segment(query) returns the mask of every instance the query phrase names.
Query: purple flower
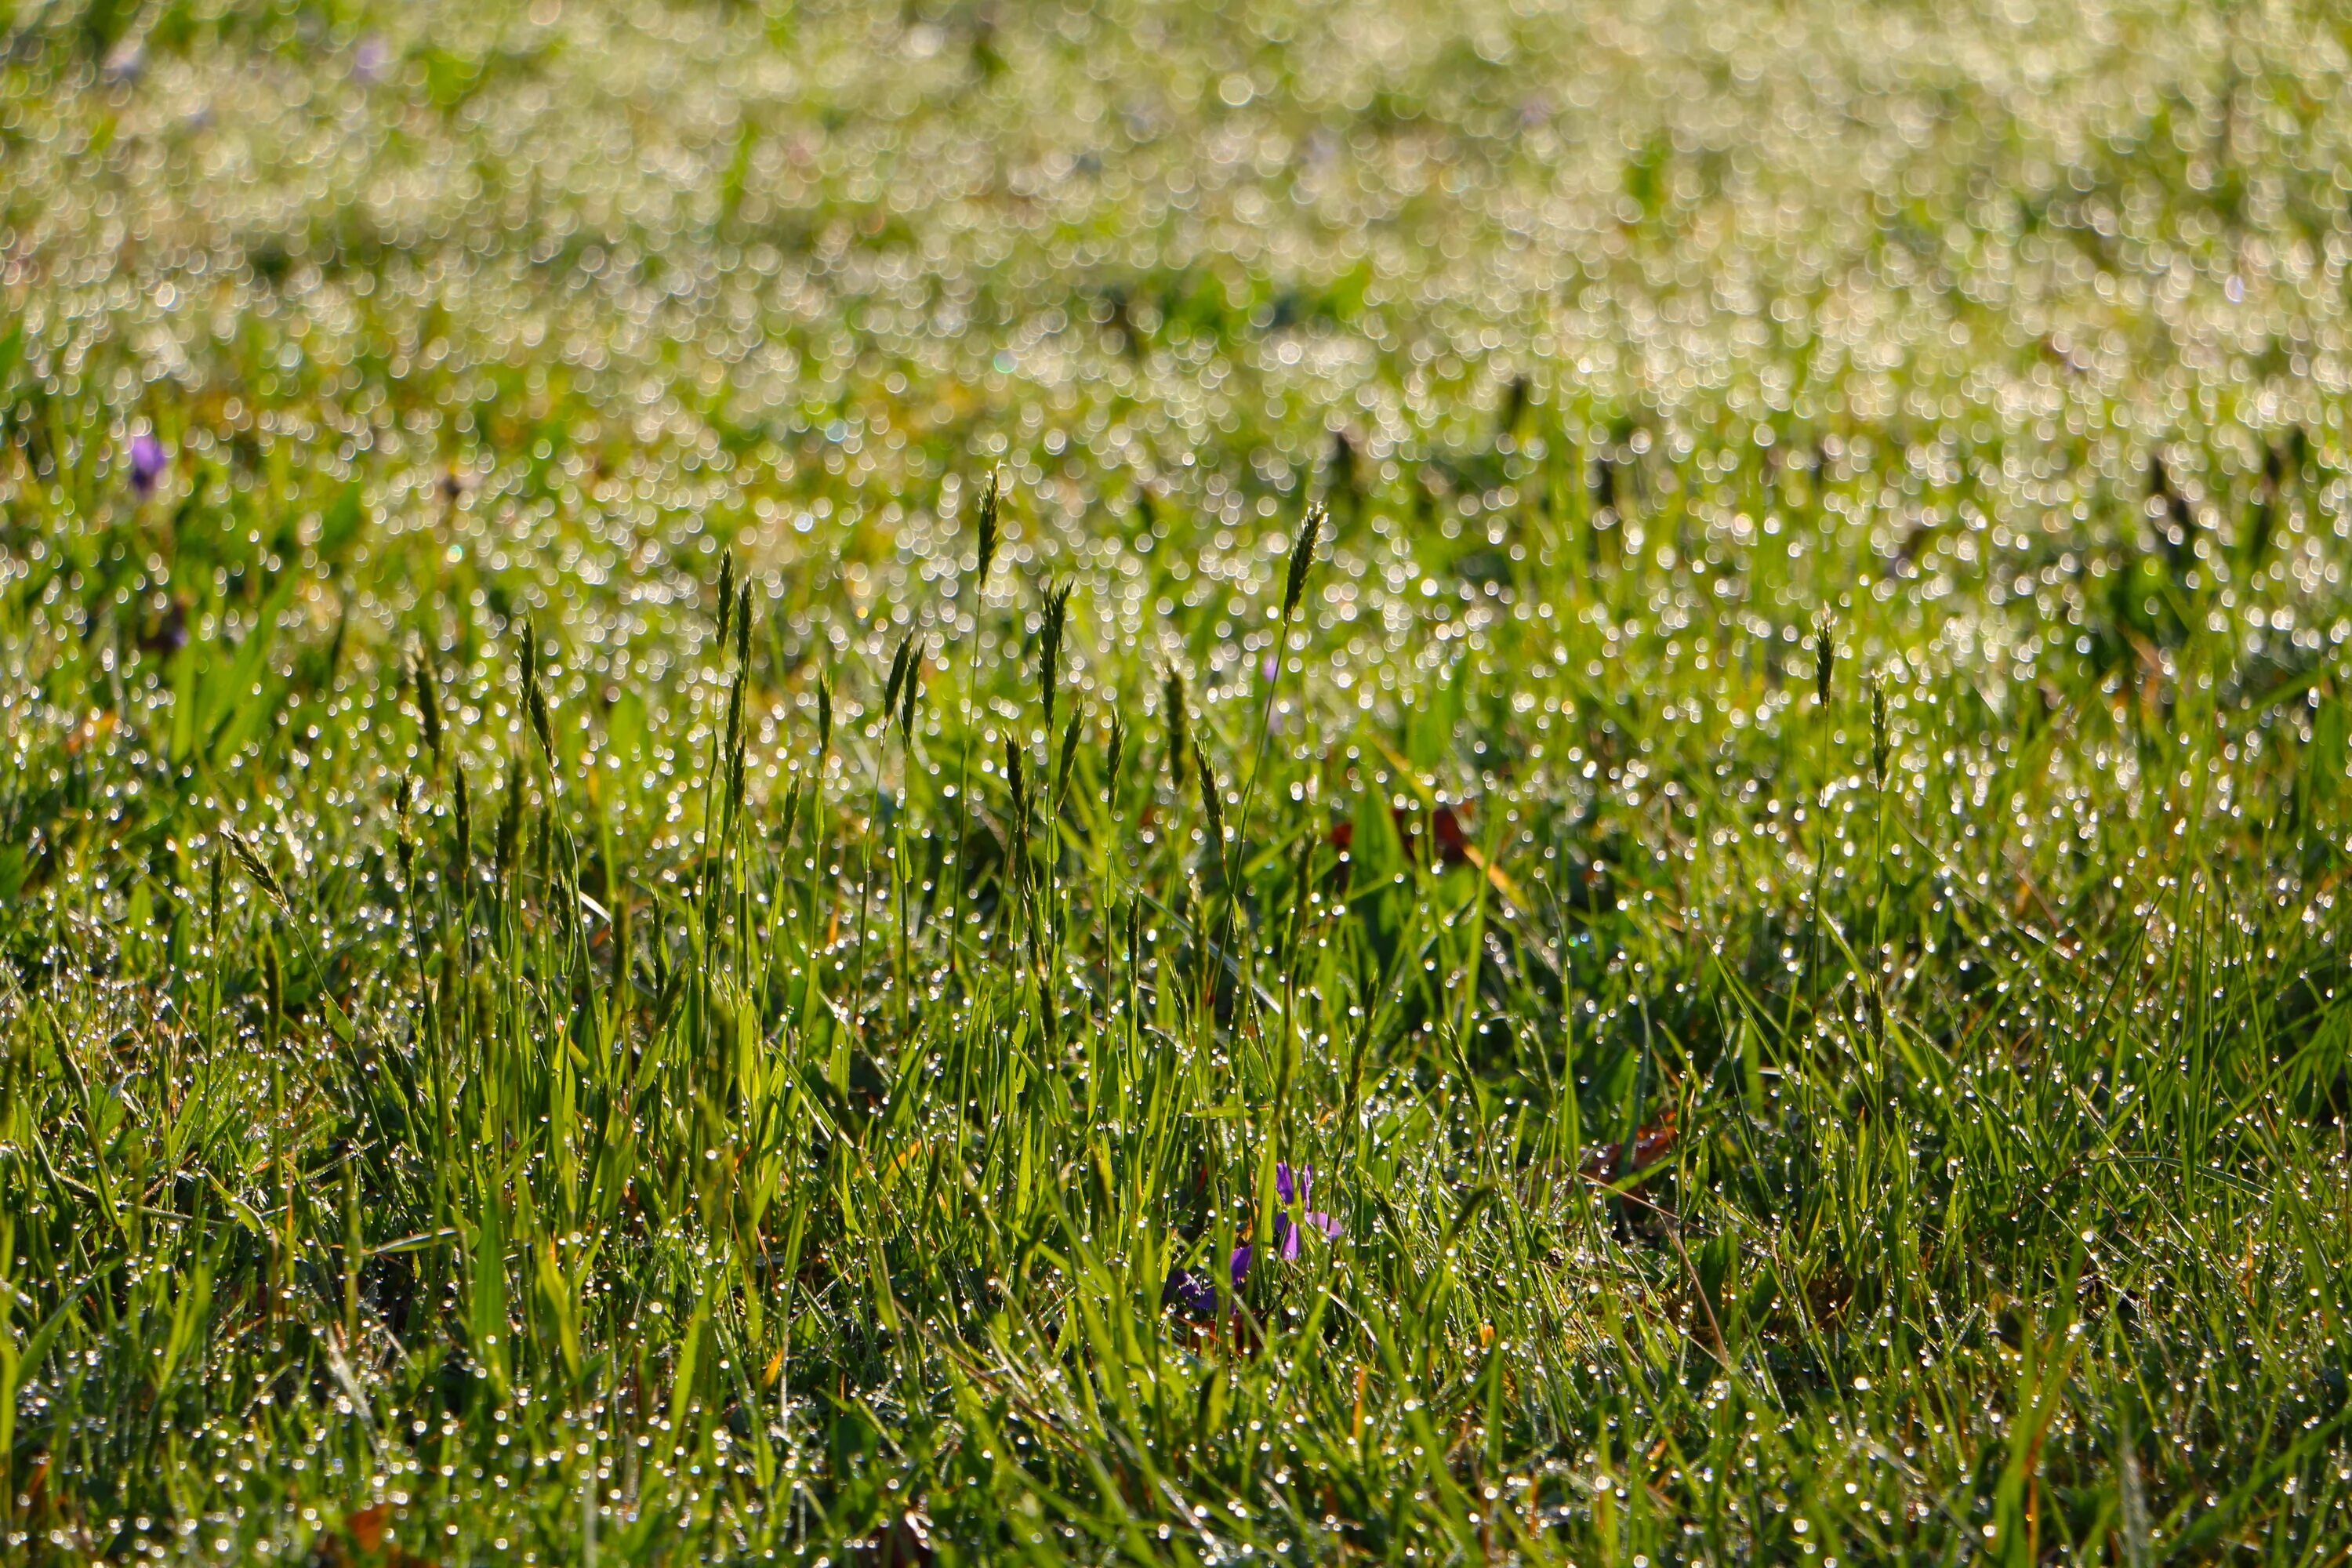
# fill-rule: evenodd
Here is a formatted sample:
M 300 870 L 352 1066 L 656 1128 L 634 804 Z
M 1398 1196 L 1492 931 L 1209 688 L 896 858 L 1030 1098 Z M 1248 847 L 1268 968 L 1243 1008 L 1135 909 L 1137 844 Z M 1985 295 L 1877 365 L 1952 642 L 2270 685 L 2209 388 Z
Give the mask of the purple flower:
M 1301 1230 L 1316 1232 L 1327 1239 L 1335 1239 L 1343 1232 L 1340 1223 L 1330 1214 L 1304 1209 L 1310 1199 L 1313 1171 L 1302 1166 L 1296 1172 L 1286 1163 L 1277 1163 L 1276 1192 L 1285 1210 L 1274 1217 L 1275 1239 L 1284 1261 L 1297 1261 L 1301 1252 Z M 1171 1274 L 1163 1289 L 1163 1308 L 1176 1308 L 1188 1317 L 1201 1319 L 1214 1317 L 1217 1295 L 1210 1277 L 1202 1271 L 1181 1268 Z M 1234 1294 L 1241 1292 L 1255 1259 L 1255 1245 L 1244 1242 L 1234 1249 L 1228 1261 L 1231 1282 Z M 1289 1211 L 1294 1208 L 1305 1210 L 1295 1223 Z
M 152 434 L 142 434 L 132 440 L 129 456 L 130 477 L 134 491 L 143 499 L 152 494 L 169 465 L 170 456 L 161 440 Z
M 383 79 L 391 59 L 391 53 L 387 44 L 381 35 L 370 32 L 359 40 L 354 53 L 352 73 L 355 79 L 363 84 L 374 84 Z
M 1205 1272 L 1181 1268 L 1171 1273 L 1163 1289 L 1163 1308 L 1174 1307 L 1189 1317 L 1196 1319 L 1213 1318 L 1217 1295 L 1212 1279 Z M 1238 1294 L 1246 1279 L 1254 1255 L 1251 1246 L 1245 1243 L 1234 1248 L 1228 1262 L 1233 1290 Z
M 1208 1279 L 1199 1272 L 1187 1268 L 1180 1268 L 1171 1272 L 1163 1289 L 1163 1308 L 1174 1308 L 1189 1318 L 1202 1320 L 1213 1318 L 1215 1309 L 1215 1290 Z
M 1276 1171 L 1276 1191 L 1286 1211 L 1276 1215 L 1275 1229 L 1285 1260 L 1297 1260 L 1300 1248 L 1300 1225 L 1294 1225 L 1288 1210 L 1294 1207 L 1307 1211 L 1300 1216 L 1304 1228 L 1318 1232 L 1327 1239 L 1335 1239 L 1342 1233 L 1339 1222 L 1328 1214 L 1305 1209 L 1310 1199 L 1313 1173 L 1311 1167 L 1301 1166 L 1295 1175 L 1287 1163 L 1280 1163 Z
M 109 84 L 125 84 L 136 82 L 143 73 L 145 59 L 143 45 L 137 39 L 125 39 L 115 47 L 103 60 L 101 67 L 101 79 Z

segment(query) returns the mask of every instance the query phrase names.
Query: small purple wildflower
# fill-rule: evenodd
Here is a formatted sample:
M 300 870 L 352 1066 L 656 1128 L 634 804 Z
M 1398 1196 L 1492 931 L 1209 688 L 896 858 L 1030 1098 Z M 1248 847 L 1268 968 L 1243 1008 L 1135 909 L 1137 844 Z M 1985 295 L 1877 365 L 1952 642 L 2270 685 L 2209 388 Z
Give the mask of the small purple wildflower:
M 176 653 L 187 646 L 189 636 L 187 628 L 187 604 L 182 599 L 175 596 L 152 634 L 142 637 L 142 647 L 150 651 L 168 655 Z
M 1297 1260 L 1300 1248 L 1300 1226 L 1293 1224 L 1288 1209 L 1295 1207 L 1304 1210 L 1301 1219 L 1304 1228 L 1318 1232 L 1327 1239 L 1337 1239 L 1343 1228 L 1334 1215 L 1305 1208 L 1311 1200 L 1312 1168 L 1301 1166 L 1295 1174 L 1287 1163 L 1279 1163 L 1276 1171 L 1276 1191 L 1286 1211 L 1276 1216 L 1275 1229 L 1285 1260 Z
M 381 34 L 370 33 L 360 38 L 354 52 L 352 76 L 363 85 L 372 85 L 383 80 L 391 61 L 390 47 Z
M 1275 1238 L 1284 1261 L 1297 1261 L 1301 1252 L 1301 1230 L 1314 1232 L 1327 1239 L 1336 1239 L 1343 1231 L 1339 1221 L 1329 1214 L 1304 1209 L 1310 1199 L 1313 1173 L 1311 1167 L 1301 1167 L 1296 1172 L 1286 1163 L 1277 1163 L 1276 1191 L 1285 1211 L 1275 1215 Z M 1197 1320 L 1214 1316 L 1217 1295 L 1210 1277 L 1202 1271 L 1181 1268 L 1171 1274 L 1163 1289 L 1163 1308 L 1174 1308 Z M 1234 1293 L 1241 1292 L 1256 1258 L 1255 1244 L 1244 1243 L 1234 1248 L 1228 1262 Z M 1305 1210 L 1296 1224 L 1289 1211 L 1293 1207 Z
M 1204 1272 L 1189 1268 L 1178 1268 L 1171 1274 L 1163 1289 L 1163 1308 L 1175 1308 L 1186 1316 L 1196 1319 L 1213 1318 L 1217 1293 L 1210 1277 Z M 1244 1244 L 1234 1248 L 1228 1262 L 1233 1290 L 1238 1294 L 1246 1279 L 1254 1256 L 1252 1246 Z
M 153 493 L 169 465 L 170 456 L 161 440 L 152 434 L 142 434 L 133 439 L 129 453 L 129 468 L 131 485 L 136 493 L 143 499 Z
M 101 64 L 101 79 L 110 85 L 136 83 L 143 73 L 146 60 L 143 44 L 138 39 L 123 39 L 109 53 Z
M 1204 1319 L 1213 1316 L 1215 1306 L 1215 1292 L 1213 1285 L 1199 1272 L 1187 1268 L 1178 1268 L 1170 1274 L 1163 1289 L 1162 1307 L 1175 1309 L 1188 1318 Z

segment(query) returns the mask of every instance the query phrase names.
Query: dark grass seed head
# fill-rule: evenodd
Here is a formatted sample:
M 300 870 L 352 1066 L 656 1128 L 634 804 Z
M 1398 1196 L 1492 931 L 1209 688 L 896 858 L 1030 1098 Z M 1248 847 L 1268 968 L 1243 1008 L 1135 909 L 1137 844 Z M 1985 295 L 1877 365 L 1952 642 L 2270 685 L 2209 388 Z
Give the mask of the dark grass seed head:
M 898 717 L 903 745 L 911 745 L 911 735 L 921 679 L 922 650 L 919 645 L 911 648 L 898 709 Z
M 453 879 L 462 884 L 467 876 L 470 861 L 471 826 L 469 793 L 464 766 L 461 763 L 452 772 L 452 816 L 451 867 Z
M 427 750 L 437 762 L 443 753 L 443 722 L 436 689 L 436 680 L 426 656 L 421 650 L 411 659 L 410 669 L 412 686 L 418 711 L 421 733 Z
M 1168 765 L 1171 788 L 1181 794 L 1185 785 L 1192 745 L 1190 733 L 1184 677 L 1172 664 L 1163 678 L 1162 700 Z
M 1004 742 L 1003 752 L 1010 805 L 1009 855 L 1008 875 L 1012 888 L 1025 889 L 1030 876 L 1028 843 L 1031 816 L 1031 804 L 1020 746 L 1009 735 Z M 1033 926 L 1031 936 L 1034 943 L 1035 933 Z
M 1003 753 L 1009 795 L 1016 827 L 1024 829 L 1030 815 L 1021 749 L 1012 738 L 1005 739 Z
M 1046 592 L 1040 640 L 1039 688 L 1044 727 L 1048 736 L 1053 732 L 1058 679 L 1058 666 L 1065 635 L 1067 603 L 1072 589 L 1066 584 Z
M 1205 751 L 1196 735 L 1192 741 L 1193 764 L 1198 784 L 1198 793 L 1208 851 L 1212 858 L 1222 861 L 1224 842 L 1222 790 Z
M 494 867 L 499 877 L 502 881 L 513 868 L 524 809 L 524 770 L 520 754 L 509 757 L 501 812 L 494 835 Z
M 409 882 L 413 870 L 415 843 L 411 829 L 411 820 L 416 790 L 414 773 L 404 773 L 395 795 L 395 851 L 404 883 Z
M 818 741 L 816 762 L 820 773 L 830 751 L 834 722 L 833 701 L 829 678 L 820 670 L 818 680 Z
M 530 729 L 551 767 L 555 762 L 550 715 L 539 676 L 536 630 L 526 621 L 523 635 L 521 664 L 523 694 Z
M 1120 772 L 1123 763 L 1126 735 L 1122 714 L 1115 708 L 1110 714 L 1104 767 L 1104 785 L 1106 805 L 1116 805 Z
M 1066 797 L 1081 732 L 1082 722 L 1080 714 L 1073 713 L 1067 721 L 1062 738 L 1055 775 L 1055 796 L 1056 803 Z
M 1890 739 L 1888 708 L 1884 676 L 1874 676 L 1871 682 L 1872 765 L 1874 784 L 1882 789 L 1885 785 L 1890 750 Z
M 1331 443 L 1326 462 L 1326 493 L 1344 496 L 1351 509 L 1360 501 L 1356 445 L 1345 428 L 1333 430 Z

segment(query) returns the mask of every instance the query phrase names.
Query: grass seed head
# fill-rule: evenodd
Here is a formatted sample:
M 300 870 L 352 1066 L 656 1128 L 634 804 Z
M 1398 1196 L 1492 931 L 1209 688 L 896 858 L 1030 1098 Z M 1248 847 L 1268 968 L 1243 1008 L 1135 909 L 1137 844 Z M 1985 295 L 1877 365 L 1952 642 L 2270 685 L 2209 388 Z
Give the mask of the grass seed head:
M 1307 573 L 1318 538 L 1328 515 L 1321 502 L 1309 505 L 1303 521 L 1299 534 L 1291 554 L 1286 581 L 1282 618 L 1286 626 L 1296 613 L 1301 600 Z
M 898 706 L 898 715 L 903 745 L 911 745 L 911 731 L 921 679 L 922 650 L 918 645 L 910 651 Z
M 1888 709 L 1884 677 L 1874 677 L 1871 683 L 1871 721 L 1873 742 L 1872 755 L 1874 781 L 1880 789 L 1885 786 L 1890 749 Z
M 469 794 L 464 767 L 461 763 L 453 772 L 452 791 L 453 831 L 451 847 L 451 868 L 453 879 L 462 886 L 467 877 L 470 862 L 471 821 Z
M 795 832 L 803 798 L 802 783 L 795 777 L 787 784 L 782 814 L 772 830 L 775 843 L 781 847 L 789 847 Z
M 1342 496 L 1351 514 L 1360 506 L 1361 500 L 1356 446 L 1345 428 L 1333 430 L 1331 446 L 1327 459 L 1326 494 Z
M 1065 635 L 1067 602 L 1072 589 L 1066 584 L 1046 593 L 1040 638 L 1039 684 L 1044 726 L 1049 736 L 1053 731 L 1055 706 L 1059 659 Z
M 744 731 L 744 693 L 745 677 L 740 668 L 730 684 L 725 737 L 725 749 L 730 756 L 742 748 Z
M 1104 784 L 1106 805 L 1116 805 L 1119 775 L 1123 762 L 1126 736 L 1122 714 L 1114 707 L 1110 716 L 1105 763 Z
M 410 669 L 412 684 L 418 710 L 421 732 L 427 750 L 437 762 L 443 753 L 443 726 L 436 689 L 436 681 L 426 657 L 421 651 L 412 658 Z
M 509 757 L 502 809 L 494 835 L 494 865 L 498 876 L 502 881 L 513 868 L 524 808 L 524 771 L 520 757 L 517 755 Z
M 746 745 L 744 736 L 739 722 L 730 749 L 727 795 L 727 821 L 731 825 L 741 812 L 746 792 Z
M 1028 846 L 1031 805 L 1020 746 L 1009 734 L 1003 742 L 1010 807 L 1008 874 L 1011 886 L 1017 890 L 1026 886 L 1029 871 Z
M 1531 386 L 1528 377 L 1523 373 L 1514 376 L 1507 388 L 1497 419 L 1496 434 L 1498 437 L 1515 437 L 1521 431 L 1531 400 Z
M 523 696 L 531 730 L 551 768 L 555 761 L 549 712 L 538 672 L 537 639 L 534 628 L 526 621 L 523 637 L 521 662 Z
M 735 607 L 734 595 L 735 566 L 732 552 L 729 550 L 722 552 L 717 595 L 718 609 L 717 639 L 722 648 L 728 641 L 732 616 Z
M 289 906 L 289 901 L 277 876 L 256 846 L 232 826 L 225 822 L 222 826 L 222 832 L 236 857 L 258 889 L 281 907 Z
M 1185 784 L 1192 744 L 1190 734 L 1184 679 L 1181 671 L 1171 664 L 1163 679 L 1163 722 L 1165 726 L 1168 763 L 1171 788 L 1181 794 Z
M 414 773 L 404 773 L 395 796 L 395 850 L 404 885 L 409 881 L 413 868 L 415 844 L 411 832 L 411 815 L 416 790 Z
M 984 589 L 999 543 L 999 518 L 1001 500 L 1001 475 L 992 468 L 977 507 L 978 556 L 975 583 Z
M 830 750 L 833 730 L 833 700 L 828 678 L 821 669 L 818 679 L 818 744 L 816 761 L 820 774 Z
M 1825 610 L 1817 620 L 1814 637 L 1815 668 L 1817 702 L 1826 708 L 1831 697 L 1835 656 L 1833 619 Z
M 897 647 L 888 670 L 882 706 L 886 721 L 895 712 L 906 677 L 913 641 L 912 634 L 908 634 Z
M 1216 776 L 1204 749 L 1196 735 L 1192 741 L 1193 762 L 1198 785 L 1198 793 L 1209 853 L 1222 862 L 1224 837 L 1222 794 Z
M 1081 730 L 1081 716 L 1073 712 L 1066 724 L 1062 739 L 1055 776 L 1055 795 L 1057 802 L 1066 797 Z

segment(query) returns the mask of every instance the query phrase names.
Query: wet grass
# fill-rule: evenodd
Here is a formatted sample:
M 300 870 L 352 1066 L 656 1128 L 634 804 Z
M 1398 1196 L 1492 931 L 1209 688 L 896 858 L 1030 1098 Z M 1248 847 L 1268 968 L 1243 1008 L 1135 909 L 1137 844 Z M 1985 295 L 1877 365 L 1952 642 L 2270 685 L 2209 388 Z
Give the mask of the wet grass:
M 1018 1560 L 2339 1562 L 2352 1533 L 2352 1152 L 2342 883 L 2352 860 L 2341 174 L 2326 16 L 1788 14 L 1717 39 L 1696 15 L 1160 10 L 287 7 L 19 7 L 0 80 L 0 1507 L 9 1555 L 361 1563 Z

